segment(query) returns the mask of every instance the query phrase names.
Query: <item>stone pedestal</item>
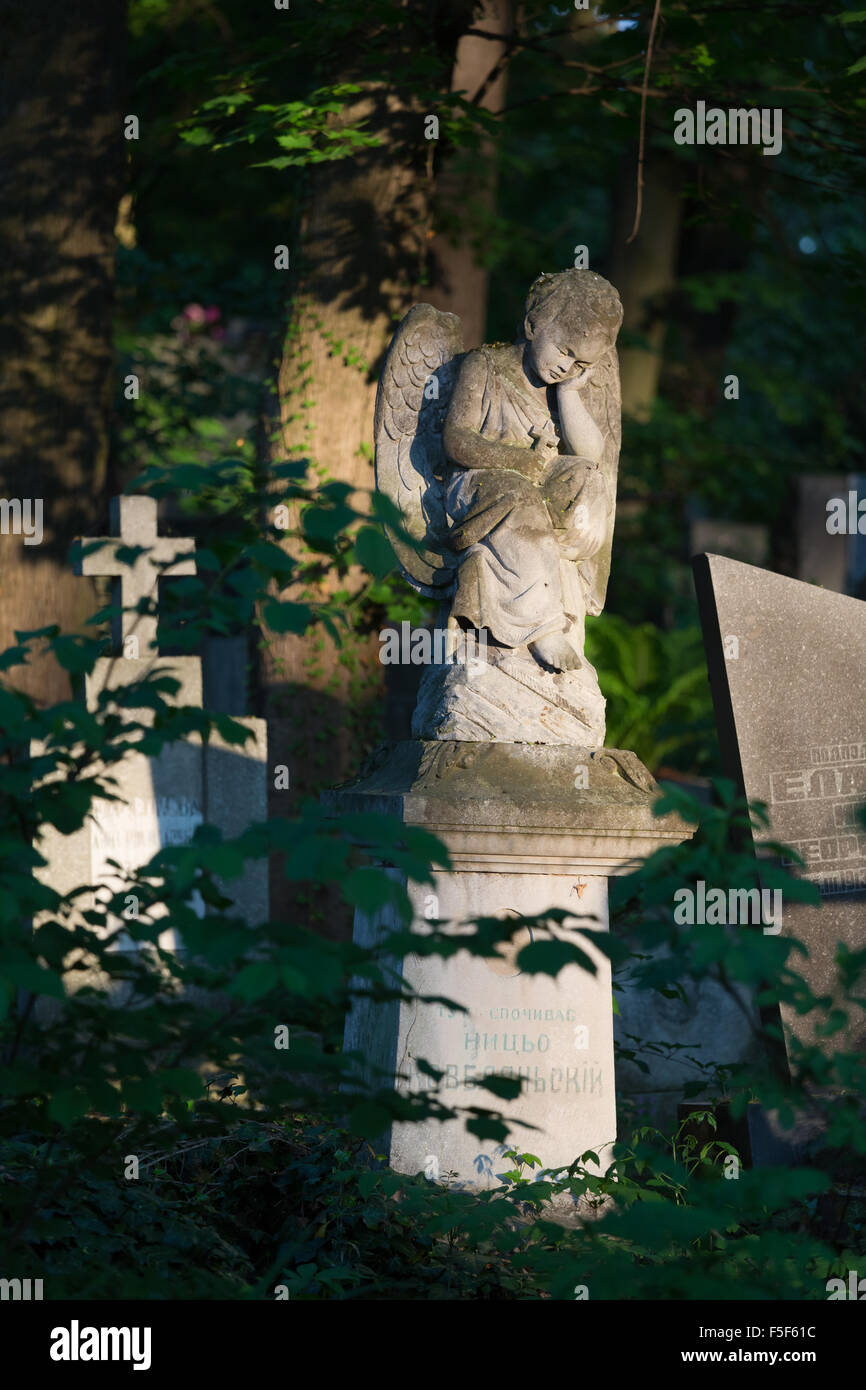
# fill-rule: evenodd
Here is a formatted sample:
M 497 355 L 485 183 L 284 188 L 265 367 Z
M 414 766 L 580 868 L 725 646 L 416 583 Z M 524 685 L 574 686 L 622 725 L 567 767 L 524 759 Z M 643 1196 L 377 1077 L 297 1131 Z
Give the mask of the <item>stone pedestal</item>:
M 444 1072 L 440 1097 L 453 1107 L 500 1109 L 512 1127 L 505 1145 L 476 1139 L 460 1119 L 394 1125 L 383 1146 L 392 1167 L 474 1188 L 492 1186 L 509 1165 L 503 1150 L 514 1146 L 537 1155 L 544 1168 L 565 1167 L 590 1148 L 605 1169 L 616 1130 L 611 983 L 608 959 L 584 938 L 580 928 L 607 930 L 607 878 L 631 870 L 656 847 L 682 841 L 691 831 L 678 817 L 653 818 L 651 808 L 658 788 L 633 753 L 545 744 L 403 742 L 383 749 L 358 783 L 329 794 L 325 801 L 335 812 L 382 811 L 435 833 L 449 851 L 454 870 L 437 874 L 435 885 L 409 885 L 416 932 L 433 917 L 456 924 L 478 916 L 531 917 L 557 907 L 572 914 L 554 933 L 581 945 L 597 964 L 596 975 L 570 964 L 555 977 L 521 973 L 514 959 L 533 931 L 522 927 L 495 962 L 462 954 L 447 960 L 409 955 L 402 963 L 403 979 L 414 992 L 446 996 L 469 1011 L 463 1014 L 439 1004 L 356 1004 L 347 1021 L 344 1046 L 394 1077 L 400 1090 L 415 1091 L 435 1084 L 417 1065 L 420 1058 Z M 476 1085 L 477 1078 L 495 1073 L 524 1078 L 524 1092 L 512 1102 L 502 1102 Z M 368 945 L 395 926 L 385 913 L 372 920 L 357 914 L 354 939 Z

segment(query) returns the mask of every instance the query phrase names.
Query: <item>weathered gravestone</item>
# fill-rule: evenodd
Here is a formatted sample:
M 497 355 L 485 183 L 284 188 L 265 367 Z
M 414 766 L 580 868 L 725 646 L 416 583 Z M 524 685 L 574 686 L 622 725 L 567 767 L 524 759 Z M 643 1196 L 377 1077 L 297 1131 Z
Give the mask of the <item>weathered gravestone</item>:
M 731 522 L 705 517 L 696 517 L 691 521 L 689 529 L 689 555 L 710 551 L 751 564 L 765 564 L 768 558 L 769 542 L 769 527 L 754 523 Z
M 815 474 L 800 476 L 797 481 L 798 495 L 797 518 L 797 576 L 805 582 L 862 599 L 866 582 L 866 474 Z
M 805 861 L 804 875 L 818 886 L 821 906 L 783 901 L 782 931 L 796 936 L 808 947 L 809 959 L 795 958 L 794 965 L 817 994 L 833 993 L 836 942 L 857 950 L 866 946 L 866 835 L 855 814 L 866 801 L 866 603 L 713 554 L 695 558 L 695 576 L 722 754 L 727 772 L 750 799 L 767 802 L 771 825 L 768 836 L 794 847 Z M 787 1037 L 814 1043 L 812 1017 L 782 1009 Z M 866 1018 L 862 1013 L 853 1019 L 850 1042 L 858 1051 L 866 1048 Z M 839 1047 L 838 1037 L 829 1039 L 831 1051 Z
M 614 1038 L 624 1051 L 617 1059 L 617 1086 L 621 1101 L 626 1102 L 637 1123 L 650 1123 L 668 1131 L 676 1127 L 686 1085 L 702 1087 L 689 1093 L 709 1100 L 716 1092 L 712 1069 L 761 1060 L 763 1053 L 759 1032 L 760 1019 L 752 991 L 734 981 L 727 988 L 711 977 L 684 982 L 683 997 L 666 998 L 659 991 L 640 988 L 627 969 L 618 979 L 618 1014 L 614 1022 Z M 636 1051 L 643 1067 L 626 1054 Z
M 459 319 L 426 305 L 415 305 L 397 331 L 384 364 L 376 407 L 376 482 L 399 510 L 408 536 L 390 536 L 405 579 L 440 603 L 451 654 L 434 654 L 424 672 L 410 740 L 385 747 L 358 783 L 327 798 L 336 811 L 386 811 L 438 835 L 449 849 L 454 870 L 437 874 L 434 889 L 409 884 L 417 933 L 435 916 L 458 934 L 474 916 L 528 918 L 554 907 L 571 914 L 553 934 L 583 947 L 598 965 L 595 975 L 571 963 L 555 977 L 523 973 L 516 958 L 532 930 L 521 927 L 499 960 L 410 956 L 401 963 L 404 982 L 418 993 L 445 996 L 467 1009 L 462 1015 L 437 1004 L 355 1005 L 347 1021 L 344 1044 L 367 1077 L 373 1063 L 405 1093 L 432 1086 L 422 1061 L 444 1073 L 441 1098 L 465 1112 L 458 1120 L 395 1124 L 381 1143 L 393 1168 L 477 1187 L 489 1185 L 508 1167 L 499 1144 L 475 1138 L 463 1125 L 469 1108 L 499 1109 L 514 1126 L 509 1141 L 538 1155 L 544 1168 L 564 1167 L 592 1148 L 605 1169 L 616 1128 L 610 965 L 580 931 L 607 928 L 607 881 L 661 845 L 679 842 L 690 832 L 677 818 L 652 819 L 655 783 L 633 753 L 603 749 L 605 701 L 583 652 L 585 617 L 602 609 L 610 564 L 620 432 L 619 375 L 614 343 L 623 312 L 614 288 L 591 270 L 539 276 L 527 300 L 523 334 L 516 343 L 463 353 Z M 523 1079 L 523 1094 L 504 1104 L 477 1086 L 477 1079 L 495 1073 Z M 356 913 L 356 941 L 372 945 L 392 923 Z
M 206 747 L 197 735 L 166 745 L 156 758 L 131 752 L 117 765 L 94 768 L 115 778 L 114 791 L 121 801 L 94 800 L 90 818 L 80 830 L 64 837 L 51 827 L 44 828 L 38 845 L 47 862 L 39 876 L 61 894 L 89 884 L 93 891 L 77 900 L 81 912 L 124 888 L 126 879 L 162 848 L 187 843 L 203 821 L 220 829 L 225 839 L 236 836 L 252 823 L 266 819 L 266 741 L 263 720 L 244 718 L 240 722 L 255 735 L 243 747 L 226 745 L 215 731 Z M 88 708 L 95 709 L 100 691 L 121 689 L 152 668 L 180 681 L 173 703 L 200 706 L 202 702 L 201 662 L 199 656 L 159 657 L 156 615 L 131 611 L 142 598 L 156 600 L 159 577 L 195 573 L 194 544 L 191 540 L 157 537 L 157 500 L 144 496 L 125 496 L 111 500 L 111 537 L 81 559 L 81 573 L 111 576 L 115 583 L 115 604 L 124 607 L 112 620 L 112 640 L 117 655 L 99 659 L 86 682 L 85 697 Z M 252 925 L 268 916 L 267 864 L 249 863 L 241 877 L 220 884 L 236 912 Z M 142 552 L 132 564 L 117 555 L 125 547 L 142 547 Z M 152 716 L 146 709 L 129 708 L 128 717 L 146 724 Z M 177 949 L 172 930 L 159 937 L 162 948 Z M 134 946 L 129 936 L 120 939 L 121 949 Z M 108 930 L 123 924 L 108 917 Z M 152 915 L 163 915 L 158 906 Z

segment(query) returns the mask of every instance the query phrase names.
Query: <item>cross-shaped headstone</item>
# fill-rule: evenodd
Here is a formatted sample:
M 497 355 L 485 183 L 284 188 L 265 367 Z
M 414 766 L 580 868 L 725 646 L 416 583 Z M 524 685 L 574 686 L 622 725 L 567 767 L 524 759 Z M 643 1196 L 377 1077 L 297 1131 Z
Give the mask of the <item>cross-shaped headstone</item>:
M 140 614 L 136 611 L 139 601 L 144 598 L 157 599 L 157 578 L 168 573 L 171 577 L 196 573 L 195 542 L 192 538 L 160 538 L 157 534 L 157 499 L 142 495 L 112 497 L 110 504 L 110 537 L 82 540 L 79 544 L 88 545 L 99 539 L 101 547 L 99 551 L 83 557 L 76 567 L 76 574 L 95 576 L 110 576 L 118 581 L 123 612 L 112 619 L 112 636 L 115 647 L 126 656 L 133 655 L 145 659 L 157 652 L 157 619 L 155 615 Z M 144 547 L 145 551 L 131 565 L 117 559 L 117 548 L 130 546 Z M 126 638 L 137 638 L 138 650 L 130 652 Z

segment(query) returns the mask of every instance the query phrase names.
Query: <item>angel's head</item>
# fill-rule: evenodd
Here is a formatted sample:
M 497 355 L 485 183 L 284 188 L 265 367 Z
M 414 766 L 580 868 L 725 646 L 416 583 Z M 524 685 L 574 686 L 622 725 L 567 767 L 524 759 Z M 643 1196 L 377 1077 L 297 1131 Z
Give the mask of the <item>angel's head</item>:
M 523 329 L 531 367 L 544 382 L 551 384 L 585 375 L 614 344 L 623 316 L 622 304 L 616 291 L 603 277 L 590 270 L 570 269 L 558 274 L 543 274 L 533 283 L 526 301 Z

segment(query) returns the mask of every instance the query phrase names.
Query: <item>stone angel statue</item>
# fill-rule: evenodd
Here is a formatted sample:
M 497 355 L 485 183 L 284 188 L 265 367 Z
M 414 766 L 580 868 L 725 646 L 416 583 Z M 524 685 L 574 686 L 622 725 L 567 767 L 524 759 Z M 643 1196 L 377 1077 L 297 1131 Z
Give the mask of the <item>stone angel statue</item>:
M 623 313 L 617 291 L 595 271 L 571 269 L 537 277 L 527 297 L 522 329 L 515 343 L 488 345 L 464 354 L 459 318 L 422 303 L 411 308 L 390 343 L 380 380 L 375 412 L 376 486 L 394 502 L 411 542 L 389 532 L 404 578 L 424 595 L 441 600 L 440 618 L 450 633 L 449 656 L 424 671 L 412 733 L 422 739 L 548 743 L 600 748 L 604 740 L 604 703 L 595 673 L 584 656 L 584 618 L 602 611 L 609 573 L 621 431 L 619 375 L 615 344 Z M 460 660 L 461 642 L 473 659 Z

